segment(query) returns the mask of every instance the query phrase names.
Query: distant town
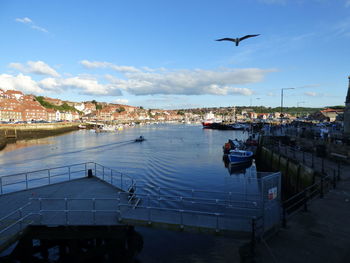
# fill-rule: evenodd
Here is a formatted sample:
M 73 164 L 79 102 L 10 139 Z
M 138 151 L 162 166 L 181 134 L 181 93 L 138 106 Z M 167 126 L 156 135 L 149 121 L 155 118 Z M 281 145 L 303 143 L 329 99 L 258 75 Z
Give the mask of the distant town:
M 0 89 L 0 123 L 7 123 L 53 122 L 68 121 L 66 122 L 79 121 L 93 121 L 123 123 L 151 121 L 168 121 L 199 122 L 204 120 L 210 116 L 218 121 L 231 122 L 277 122 L 282 119 L 287 122 L 299 119 L 299 120 L 325 122 L 343 121 L 344 106 L 339 106 L 323 108 L 307 108 L 301 107 L 283 108 L 283 114 L 280 107 L 274 108 L 267 108 L 262 106 L 248 107 L 229 107 L 207 108 L 173 110 L 151 109 L 145 109 L 141 107 L 95 101 L 79 102 L 65 101 L 54 98 L 24 94 L 20 91 L 14 90 L 6 90 Z

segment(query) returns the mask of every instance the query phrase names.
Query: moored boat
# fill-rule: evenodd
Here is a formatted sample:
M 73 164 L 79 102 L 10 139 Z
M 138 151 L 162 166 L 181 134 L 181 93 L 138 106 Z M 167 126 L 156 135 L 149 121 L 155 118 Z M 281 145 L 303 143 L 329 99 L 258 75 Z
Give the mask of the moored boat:
M 228 155 L 228 159 L 231 165 L 232 164 L 239 164 L 251 162 L 253 158 L 253 153 L 252 151 L 248 151 L 236 149 L 232 150 L 231 150 Z

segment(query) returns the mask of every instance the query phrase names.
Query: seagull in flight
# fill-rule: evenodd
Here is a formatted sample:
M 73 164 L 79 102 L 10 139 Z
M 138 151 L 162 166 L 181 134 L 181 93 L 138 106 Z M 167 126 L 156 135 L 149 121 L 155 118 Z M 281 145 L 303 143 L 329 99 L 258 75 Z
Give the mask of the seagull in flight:
M 240 38 L 225 38 L 215 40 L 217 41 L 230 41 L 235 42 L 236 46 L 238 46 L 240 41 L 241 41 L 248 38 L 259 36 L 261 34 L 256 34 L 254 35 L 247 35 Z

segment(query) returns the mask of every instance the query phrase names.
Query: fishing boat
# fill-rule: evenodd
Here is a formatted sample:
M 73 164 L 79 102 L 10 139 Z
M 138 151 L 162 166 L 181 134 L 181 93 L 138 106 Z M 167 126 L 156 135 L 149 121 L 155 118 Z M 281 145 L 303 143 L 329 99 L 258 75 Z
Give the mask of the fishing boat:
M 231 165 L 232 164 L 241 164 L 251 162 L 253 158 L 253 153 L 252 151 L 248 151 L 236 149 L 232 150 L 231 150 L 228 155 L 228 159 Z

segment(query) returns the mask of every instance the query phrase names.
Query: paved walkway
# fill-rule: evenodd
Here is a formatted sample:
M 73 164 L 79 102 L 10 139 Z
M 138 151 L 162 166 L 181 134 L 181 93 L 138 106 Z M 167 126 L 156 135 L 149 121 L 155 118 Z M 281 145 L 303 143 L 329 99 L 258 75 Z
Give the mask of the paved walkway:
M 323 262 L 341 263 L 349 262 L 350 254 L 350 226 L 349 222 L 350 214 L 350 165 L 341 164 L 340 170 L 341 181 L 338 182 L 336 189 L 332 189 L 325 195 L 323 199 L 318 198 L 310 203 L 309 212 L 300 212 L 288 221 L 286 229 L 282 228 L 276 235 L 264 242 L 258 244 L 256 262 L 274 262 L 293 263 L 306 262 L 310 263 Z M 331 174 L 338 169 L 338 163 L 331 160 L 324 160 L 324 171 Z M 314 170 L 322 171 L 322 158 L 314 158 Z M 302 152 L 295 152 L 296 159 L 302 162 Z M 294 153 L 287 148 L 287 156 L 293 157 Z M 306 159 L 307 165 L 311 163 L 310 157 Z M 280 150 L 285 153 L 285 146 Z
M 118 198 L 118 189 L 115 187 L 96 178 L 82 178 L 84 179 L 79 179 L 45 186 L 41 187 L 17 192 L 6 194 L 0 196 L 0 218 L 14 211 L 29 202 L 29 198 L 75 198 L 73 199 L 82 198 Z

